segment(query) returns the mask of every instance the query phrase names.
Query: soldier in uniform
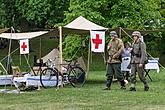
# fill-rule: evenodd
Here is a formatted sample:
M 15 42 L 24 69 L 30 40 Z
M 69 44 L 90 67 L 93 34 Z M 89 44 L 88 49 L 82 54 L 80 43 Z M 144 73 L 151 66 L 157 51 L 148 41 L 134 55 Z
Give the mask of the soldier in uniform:
M 107 47 L 107 49 L 109 57 L 107 63 L 107 71 L 106 75 L 107 79 L 106 84 L 106 88 L 103 90 L 110 90 L 111 88 L 112 81 L 114 73 L 115 74 L 116 74 L 118 81 L 120 81 L 121 87 L 121 89 L 126 89 L 124 80 L 124 76 L 122 72 L 121 71 L 121 61 L 120 57 L 122 52 L 124 48 L 124 46 L 122 40 L 118 38 L 117 33 L 115 31 L 111 31 L 110 33 L 110 37 L 111 39 Z
M 146 51 L 146 47 L 145 43 L 140 40 L 141 36 L 141 33 L 138 31 L 134 31 L 132 34 L 133 38 L 132 51 L 131 69 L 130 78 L 131 80 L 131 84 L 130 91 L 136 91 L 136 86 L 135 88 L 136 80 L 136 72 L 137 72 L 140 79 L 144 84 L 144 91 L 148 91 L 149 89 L 149 88 L 148 84 L 144 75 L 144 71 L 145 61 L 147 57 Z

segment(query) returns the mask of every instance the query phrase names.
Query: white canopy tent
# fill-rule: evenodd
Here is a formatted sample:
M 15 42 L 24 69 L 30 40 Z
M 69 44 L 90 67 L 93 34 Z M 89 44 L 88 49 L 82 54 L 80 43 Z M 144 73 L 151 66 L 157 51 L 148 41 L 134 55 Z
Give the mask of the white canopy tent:
M 91 30 L 92 32 L 92 30 L 95 31 L 93 30 L 100 31 L 105 31 L 109 29 L 104 27 L 103 27 L 96 24 L 88 20 L 81 16 L 77 18 L 70 23 L 63 27 L 60 27 L 59 29 L 60 33 L 59 31 L 60 35 L 60 63 L 62 63 L 62 35 L 71 34 L 77 34 L 81 35 L 85 34 L 89 34 Z M 90 47 L 89 45 L 88 57 L 87 72 L 88 74 L 89 70 L 89 65 L 90 51 Z
M 13 53 L 18 49 L 20 48 L 15 49 L 13 52 L 10 51 L 11 49 L 10 50 L 11 46 L 11 40 L 16 40 L 27 39 L 32 39 L 33 38 L 45 36 L 47 33 L 48 35 L 48 31 L 40 31 L 34 32 L 20 33 L 15 33 L 13 32 L 14 30 L 13 31 L 11 27 L 11 33 L 2 33 L 0 34 L 0 38 L 2 38 L 9 39 L 10 41 L 9 45 L 9 49 L 8 56 L 7 56 L 0 60 L 0 63 L 5 59 L 12 53 Z M 20 57 L 20 65 L 21 63 L 21 55 Z M 30 66 L 29 63 L 28 65 Z M 41 43 L 40 44 L 41 46 Z
M 36 37 L 40 37 L 45 35 L 48 36 L 58 36 L 60 37 L 59 41 L 60 49 L 60 62 L 62 65 L 62 35 L 75 34 L 83 35 L 85 34 L 89 34 L 91 30 L 104 31 L 108 30 L 108 28 L 103 27 L 96 24 L 88 20 L 81 16 L 77 18 L 70 23 L 63 27 L 56 28 L 52 30 L 48 31 L 31 32 L 23 33 L 4 33 L 0 34 L 0 38 L 12 39 L 16 40 L 25 39 L 31 39 Z M 88 58 L 87 73 L 89 69 L 89 54 L 88 55 Z M 90 46 L 89 48 L 89 52 L 90 54 Z
M 107 28 L 100 26 L 88 20 L 81 16 L 80 16 L 74 20 L 70 23 L 63 27 L 66 28 L 72 29 L 83 30 L 88 30 L 86 31 L 95 30 L 106 30 Z

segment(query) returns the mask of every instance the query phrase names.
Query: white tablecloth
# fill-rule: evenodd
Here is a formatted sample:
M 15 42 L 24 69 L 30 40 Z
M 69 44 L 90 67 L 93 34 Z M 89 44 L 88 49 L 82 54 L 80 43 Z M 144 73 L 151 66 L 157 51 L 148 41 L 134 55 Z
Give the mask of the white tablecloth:
M 160 71 L 158 63 L 158 60 L 154 60 L 156 59 L 152 60 L 148 60 L 148 62 L 145 66 L 145 69 L 150 69 L 157 70 L 157 73 L 161 72 Z
M 0 75 L 0 85 L 8 85 L 13 84 L 12 79 L 13 79 L 13 75 Z
M 42 86 L 40 82 L 40 76 L 29 76 L 31 75 L 27 76 L 29 75 L 22 77 L 14 77 L 13 82 L 18 82 L 27 84 L 25 85 L 28 86 L 37 86 L 35 87 L 39 86 Z M 57 82 L 56 83 L 56 79 L 55 75 L 53 79 L 53 75 L 51 79 L 53 80 L 48 80 L 48 78 L 45 78 L 45 80 L 43 82 L 45 86 L 55 86 Z M 61 84 L 61 79 L 59 76 L 59 80 L 58 85 Z
M 158 60 L 154 59 L 155 60 L 148 60 L 148 62 L 149 63 L 145 64 L 145 69 L 148 70 L 148 69 L 153 70 L 157 70 L 157 73 L 161 72 L 160 71 L 158 63 Z M 130 57 L 124 57 L 126 58 L 122 58 L 121 69 L 121 71 L 130 71 L 132 70 L 127 68 L 130 63 L 131 59 Z

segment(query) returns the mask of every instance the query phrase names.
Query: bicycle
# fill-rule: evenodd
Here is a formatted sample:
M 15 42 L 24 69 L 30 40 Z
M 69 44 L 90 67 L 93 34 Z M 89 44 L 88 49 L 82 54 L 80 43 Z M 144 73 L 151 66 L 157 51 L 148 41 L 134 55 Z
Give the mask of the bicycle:
M 66 70 L 63 74 L 57 69 L 55 65 L 51 59 L 49 59 L 47 63 L 48 67 L 41 72 L 40 77 L 40 81 L 43 88 L 46 88 L 46 85 L 44 84 L 44 80 L 48 80 L 56 82 L 54 86 L 57 87 L 59 82 L 59 76 L 63 77 L 62 78 L 63 85 L 67 85 L 70 84 L 74 87 L 82 87 L 84 85 L 86 76 L 85 75 L 85 71 L 80 67 L 75 64 L 77 63 L 72 64 L 72 60 L 64 60 L 68 63 L 66 64 L 61 64 L 64 69 Z
M 33 66 L 31 67 L 32 73 L 35 77 L 36 76 L 40 75 L 43 69 L 43 66 L 45 69 L 46 65 L 47 64 L 43 63 L 43 59 L 39 59 L 39 63 L 36 62 L 38 61 L 35 61 Z

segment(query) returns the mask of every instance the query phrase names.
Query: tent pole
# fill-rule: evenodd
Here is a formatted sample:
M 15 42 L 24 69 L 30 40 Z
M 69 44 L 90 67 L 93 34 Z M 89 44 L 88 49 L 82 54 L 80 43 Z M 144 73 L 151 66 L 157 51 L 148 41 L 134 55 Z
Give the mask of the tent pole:
M 90 51 L 90 64 L 92 64 L 92 51 Z
M 121 27 L 119 27 L 119 38 L 121 38 Z
M 87 79 L 88 77 L 89 70 L 90 58 L 90 37 L 89 39 L 89 43 L 88 52 L 88 56 L 87 69 Z
M 41 58 L 41 37 L 40 40 L 40 49 L 39 58 Z
M 133 40 L 131 36 L 123 29 L 121 27 L 121 31 L 122 31 L 132 40 Z
M 20 66 L 21 64 L 21 53 L 20 55 Z
M 59 30 L 59 38 L 60 36 L 59 41 L 60 45 L 59 43 L 60 55 L 60 64 L 62 64 L 62 58 L 63 60 L 62 55 L 62 27 L 60 25 Z M 60 69 L 62 76 L 63 74 L 62 69 L 62 65 L 60 65 Z M 61 87 L 63 87 L 63 81 L 61 79 Z

